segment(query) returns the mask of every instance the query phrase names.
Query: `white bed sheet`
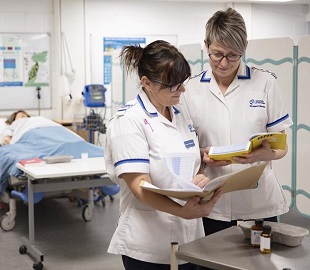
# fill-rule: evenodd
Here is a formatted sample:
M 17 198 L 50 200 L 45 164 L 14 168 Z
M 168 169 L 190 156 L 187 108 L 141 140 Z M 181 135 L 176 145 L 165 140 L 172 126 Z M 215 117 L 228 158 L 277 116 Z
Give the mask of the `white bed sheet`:
M 7 128 L 7 124 L 4 122 L 8 119 L 4 118 L 0 118 L 0 141 L 3 135 L 4 130 Z
M 10 126 L 10 129 L 13 135 L 10 144 L 13 144 L 19 140 L 22 136 L 25 133 L 31 129 L 43 127 L 56 126 L 60 126 L 60 124 L 41 116 L 33 116 L 35 117 L 23 118 L 14 121 Z

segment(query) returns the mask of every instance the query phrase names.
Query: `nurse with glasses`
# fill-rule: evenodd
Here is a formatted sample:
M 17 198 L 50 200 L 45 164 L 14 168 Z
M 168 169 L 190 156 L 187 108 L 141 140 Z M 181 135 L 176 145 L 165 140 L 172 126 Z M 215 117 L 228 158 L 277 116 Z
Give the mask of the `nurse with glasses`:
M 182 85 L 183 87 L 187 84 L 191 77 L 188 77 L 183 83 L 173 84 L 166 84 L 162 82 L 159 80 L 155 79 L 154 82 L 158 83 L 167 88 L 169 88 L 171 93 L 173 93 L 179 90 Z
M 240 59 L 242 55 L 240 54 L 231 54 L 225 55 L 222 53 L 209 53 L 208 55 L 211 60 L 215 62 L 221 62 L 225 57 L 228 62 L 235 62 L 239 60 Z
M 120 217 L 114 234 L 109 245 L 108 253 L 121 254 L 125 270 L 170 270 L 170 252 L 171 242 L 186 243 L 204 236 L 202 217 L 210 214 L 212 208 L 221 195 L 221 190 L 216 191 L 214 195 L 208 202 L 200 205 L 199 198 L 194 197 L 186 202 L 166 197 L 140 188 L 140 181 L 144 180 L 160 188 L 178 188 L 180 179 L 174 175 L 179 174 L 182 157 L 190 159 L 192 166 L 187 165 L 189 179 L 182 179 L 203 188 L 210 180 L 204 173 L 197 136 L 195 129 L 186 108 L 180 104 L 180 98 L 185 90 L 184 86 L 191 74 L 189 65 L 182 54 L 173 46 L 167 42 L 159 40 L 149 44 L 144 48 L 138 46 L 125 46 L 121 52 L 121 58 L 127 71 L 137 71 L 140 81 L 140 88 L 137 97 L 120 108 L 108 124 L 105 157 L 107 171 L 111 179 L 120 185 Z M 196 266 L 179 260 L 179 270 L 195 270 Z M 170 166 L 172 159 L 174 164 Z
M 186 86 L 187 90 L 182 97 L 182 103 L 186 104 L 197 133 L 205 167 L 205 173 L 212 179 L 216 177 L 241 170 L 254 164 L 264 161 L 270 161 L 255 189 L 246 190 L 223 194 L 208 217 L 203 218 L 205 233 L 207 235 L 237 224 L 237 220 L 248 220 L 262 218 L 269 221 L 277 221 L 277 216 L 286 213 L 289 209 L 281 184 L 281 179 L 278 180 L 272 168 L 271 161 L 283 158 L 288 150 L 271 150 L 266 140 L 262 147 L 249 154 L 234 158 L 234 163 L 227 161 L 216 161 L 208 157 L 209 147 L 214 146 L 222 146 L 247 142 L 251 134 L 271 132 L 283 132 L 293 124 L 285 105 L 275 74 L 268 71 L 246 65 L 241 58 L 247 48 L 247 33 L 245 23 L 242 16 L 234 9 L 230 8 L 226 10 L 216 12 L 208 21 L 205 28 L 205 44 L 209 58 L 210 69 L 202 72 L 199 76 L 190 80 Z

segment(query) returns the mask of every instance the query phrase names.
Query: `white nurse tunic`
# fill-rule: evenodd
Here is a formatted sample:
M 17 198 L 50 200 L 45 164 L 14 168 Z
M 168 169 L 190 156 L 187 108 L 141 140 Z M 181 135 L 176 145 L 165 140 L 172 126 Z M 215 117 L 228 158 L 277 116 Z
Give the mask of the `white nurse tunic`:
M 109 253 L 126 255 L 139 260 L 156 263 L 170 264 L 170 243 L 175 241 L 182 244 L 204 236 L 203 226 L 201 219 L 186 220 L 154 209 L 142 203 L 134 197 L 124 181 L 119 176 L 123 173 L 137 172 L 144 173 L 149 173 L 153 184 L 159 187 L 178 187 L 178 183 L 172 175 L 164 161 L 165 156 L 171 154 L 178 154 L 194 153 L 196 158 L 193 176 L 198 172 L 201 162 L 198 142 L 192 122 L 186 110 L 180 106 L 171 107 L 172 123 L 158 113 L 142 90 L 135 99 L 127 103 L 124 107 L 120 108 L 109 124 L 108 128 L 105 155 L 107 170 L 112 180 L 121 185 L 120 216 L 118 224 L 108 249 Z
M 210 69 L 190 81 L 186 86 L 187 90 L 182 97 L 181 103 L 186 104 L 198 135 L 200 147 L 227 145 L 246 142 L 252 134 L 262 132 L 279 132 L 291 126 L 292 122 L 284 105 L 281 91 L 273 74 L 267 71 L 246 66 L 242 61 L 236 76 L 224 95 L 222 94 Z M 280 183 L 274 174 L 271 163 L 265 170 L 256 189 L 240 191 L 224 194 L 217 202 L 212 212 L 208 217 L 219 220 L 228 221 L 239 219 L 247 219 L 271 217 L 286 213 L 289 209 Z M 214 168 L 206 167 L 207 176 L 212 179 L 218 176 L 243 169 L 250 165 L 233 164 L 228 166 Z

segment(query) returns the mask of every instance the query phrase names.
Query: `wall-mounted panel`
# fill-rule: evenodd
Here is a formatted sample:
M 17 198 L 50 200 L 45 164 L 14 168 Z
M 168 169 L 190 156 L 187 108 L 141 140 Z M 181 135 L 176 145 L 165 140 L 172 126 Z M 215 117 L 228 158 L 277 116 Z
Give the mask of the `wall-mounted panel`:
M 297 107 L 297 144 L 296 167 L 296 205 L 299 211 L 304 214 L 310 216 L 310 209 L 309 205 L 310 195 L 310 183 L 309 179 L 310 171 L 309 161 L 310 145 L 310 114 L 309 112 L 310 96 L 310 36 L 304 36 L 299 40 L 298 49 L 298 84 Z
M 245 57 L 245 62 L 249 65 L 275 73 L 279 85 L 282 91 L 286 106 L 291 118 L 293 118 L 293 113 L 294 109 L 293 104 L 293 75 L 294 71 L 293 60 L 294 55 L 293 50 L 294 43 L 292 39 L 288 37 L 283 38 L 259 39 L 249 41 Z M 290 129 L 286 130 L 288 136 L 287 140 L 289 151 L 285 157 L 280 160 L 273 161 L 273 167 L 278 179 L 285 189 L 284 191 L 288 201 L 292 206 L 292 192 L 294 184 L 292 177 L 292 155 L 293 151 L 292 134 L 292 130 Z
M 25 109 L 32 109 L 51 108 L 50 72 L 50 37 L 47 33 L 39 34 L 14 34 L 2 33 L 0 37 L 0 110 Z

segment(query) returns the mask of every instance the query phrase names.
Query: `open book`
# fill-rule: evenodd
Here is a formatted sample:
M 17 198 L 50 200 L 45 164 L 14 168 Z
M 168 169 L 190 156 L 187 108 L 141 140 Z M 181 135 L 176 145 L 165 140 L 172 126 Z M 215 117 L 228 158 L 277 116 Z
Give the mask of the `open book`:
M 209 157 L 215 160 L 232 160 L 232 157 L 239 156 L 249 153 L 253 150 L 257 148 L 261 145 L 263 140 L 267 140 L 272 150 L 273 149 L 278 149 L 285 150 L 286 146 L 286 139 L 287 135 L 285 133 L 275 132 L 269 133 L 260 133 L 254 134 L 250 137 L 248 142 L 237 144 L 222 146 L 216 146 L 210 147 L 209 153 Z
M 182 180 L 180 182 L 180 189 L 159 188 L 141 179 L 140 186 L 141 188 L 171 197 L 183 200 L 187 200 L 195 196 L 201 197 L 203 201 L 207 200 L 211 198 L 215 190 L 222 186 L 223 193 L 225 193 L 240 190 L 251 189 L 255 188 L 265 168 L 268 163 L 264 162 L 262 163 L 245 169 L 241 171 L 232 173 L 218 177 L 214 179 L 207 184 L 204 189 L 202 189 L 196 185 L 186 181 Z

